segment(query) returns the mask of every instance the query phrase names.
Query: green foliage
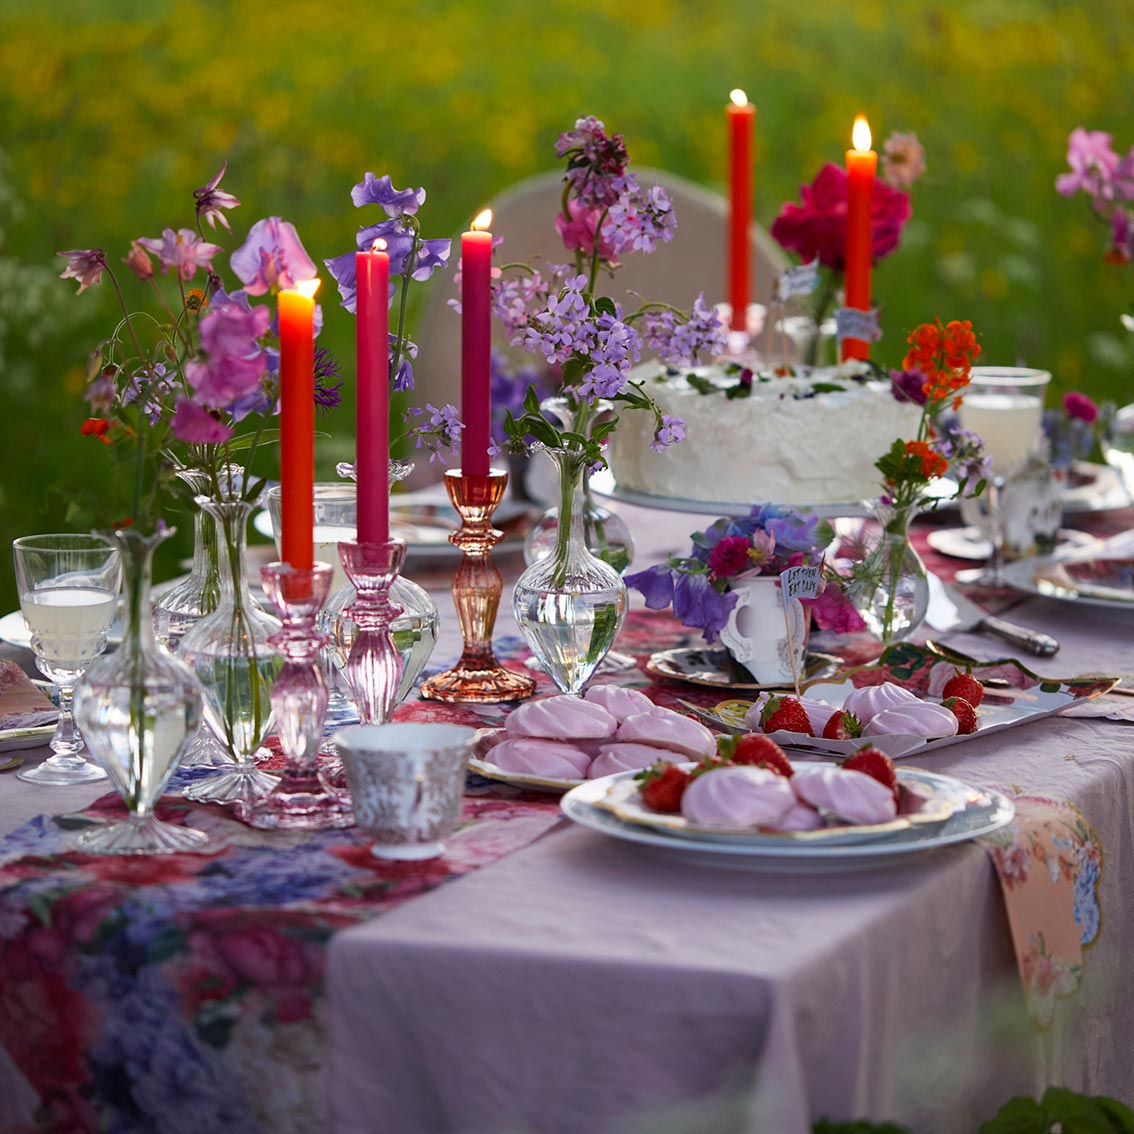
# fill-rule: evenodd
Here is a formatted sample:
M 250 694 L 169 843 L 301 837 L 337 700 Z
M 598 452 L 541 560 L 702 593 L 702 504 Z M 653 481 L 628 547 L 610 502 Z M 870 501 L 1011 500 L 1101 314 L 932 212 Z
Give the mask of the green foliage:
M 1039 1102 L 1029 1098 L 1016 1098 L 1005 1104 L 994 1118 L 982 1123 L 978 1134 L 1091 1134 L 1134 1134 L 1134 1113 L 1129 1106 L 1115 1099 L 1103 1096 L 1091 1097 L 1063 1088 L 1048 1088 Z
M 863 1120 L 843 1123 L 835 1123 L 825 1120 L 821 1120 L 812 1126 L 814 1134 L 910 1134 L 908 1128 L 890 1123 L 884 1123 L 878 1124 Z

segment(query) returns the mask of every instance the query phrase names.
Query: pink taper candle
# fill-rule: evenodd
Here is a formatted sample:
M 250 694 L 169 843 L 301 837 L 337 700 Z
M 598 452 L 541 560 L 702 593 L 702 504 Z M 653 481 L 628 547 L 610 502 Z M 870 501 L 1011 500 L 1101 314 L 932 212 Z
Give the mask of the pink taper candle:
M 384 250 L 385 242 L 379 239 L 371 252 L 356 252 L 356 353 L 357 375 L 356 420 L 357 540 L 362 543 L 381 543 L 389 540 L 389 480 L 388 467 L 389 445 L 389 256 Z
M 461 411 L 463 426 L 461 445 L 461 469 L 464 476 L 486 476 L 489 471 L 490 418 L 491 406 L 490 383 L 491 341 L 490 304 L 492 233 L 486 230 L 492 219 L 491 210 L 485 210 L 474 220 L 471 230 L 461 234 L 462 367 L 461 374 Z
M 735 331 L 745 331 L 747 326 L 747 311 L 751 287 L 749 230 L 752 212 L 752 138 L 756 112 L 743 91 L 736 89 L 730 93 L 730 101 L 726 108 L 729 138 L 728 300 L 731 306 L 731 328 Z

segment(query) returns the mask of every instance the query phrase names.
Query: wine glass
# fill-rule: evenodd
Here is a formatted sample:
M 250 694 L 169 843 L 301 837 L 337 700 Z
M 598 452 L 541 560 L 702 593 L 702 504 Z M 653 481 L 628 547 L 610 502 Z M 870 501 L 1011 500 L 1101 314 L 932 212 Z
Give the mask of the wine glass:
M 973 367 L 960 412 L 961 426 L 981 436 L 991 467 L 987 490 L 992 554 L 984 569 L 957 573 L 957 579 L 964 583 L 993 587 L 1005 586 L 1002 571 L 1004 558 L 1005 526 L 1000 504 L 1000 493 L 1012 472 L 1023 464 L 1035 449 L 1041 438 L 1044 393 L 1052 375 L 1048 371 L 1019 367 L 989 367 Z
M 80 534 L 47 534 L 17 538 L 13 544 L 16 577 L 22 613 L 30 631 L 38 668 L 59 690 L 59 720 L 50 744 L 52 755 L 39 766 L 19 769 L 18 778 L 34 783 L 60 785 L 90 782 L 106 778 L 105 772 L 82 756 L 84 744 L 72 717 L 72 693 L 89 664 L 105 650 L 109 628 L 114 618 L 121 575 L 119 551 L 96 536 Z

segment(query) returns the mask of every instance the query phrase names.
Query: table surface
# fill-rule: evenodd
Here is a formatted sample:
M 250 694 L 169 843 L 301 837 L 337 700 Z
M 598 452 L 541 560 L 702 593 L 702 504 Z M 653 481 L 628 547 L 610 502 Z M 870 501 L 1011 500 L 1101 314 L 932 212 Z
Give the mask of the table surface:
M 899 1121 L 936 1134 L 970 1132 L 1010 1097 L 1051 1083 L 1131 1099 L 1133 972 L 1122 945 L 1134 927 L 1119 881 L 1134 859 L 1134 735 L 1123 721 L 1056 717 L 945 749 L 916 766 L 1027 795 L 1063 797 L 1077 805 L 1097 829 L 1106 857 L 1101 893 L 1105 930 L 1089 955 L 1078 994 L 1058 1004 L 1053 1025 L 1037 1033 L 1024 1009 L 1002 902 L 987 853 L 973 843 L 942 849 L 878 870 L 820 875 L 776 875 L 687 862 L 665 852 L 612 840 L 564 822 L 534 845 L 332 938 L 328 954 L 329 1092 L 336 1132 L 596 1132 L 738 1130 L 803 1134 L 818 1117 Z M 1134 625 L 1125 614 L 1030 598 L 1013 606 L 1011 618 L 1059 637 L 1063 650 L 1040 671 L 1063 677 L 1088 672 L 1134 673 Z M 105 788 L 34 788 L 8 775 L 0 784 L 0 831 L 9 831 L 34 815 L 79 810 Z M 637 540 L 637 566 L 683 549 L 699 520 L 619 505 Z M 452 566 L 409 563 L 407 573 L 436 593 L 444 624 L 434 662 L 452 660 L 458 651 L 448 583 Z M 997 640 L 964 635 L 947 639 L 979 657 L 1008 653 Z M 1097 531 L 1112 532 L 1134 522 L 1126 512 L 1089 518 Z M 514 633 L 507 593 L 496 632 Z M 513 579 L 520 563 L 501 559 L 500 567 Z

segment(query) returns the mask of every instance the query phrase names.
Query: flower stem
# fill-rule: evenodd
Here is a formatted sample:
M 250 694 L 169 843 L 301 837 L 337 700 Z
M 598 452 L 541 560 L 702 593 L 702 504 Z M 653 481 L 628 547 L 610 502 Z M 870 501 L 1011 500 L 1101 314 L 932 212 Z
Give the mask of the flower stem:
M 402 281 L 397 327 L 393 356 L 390 364 L 389 375 L 391 383 L 395 381 L 402 355 L 404 338 L 403 338 L 407 306 L 408 290 L 409 283 L 415 268 L 418 249 L 420 245 L 419 232 L 414 228 L 411 247 Z

